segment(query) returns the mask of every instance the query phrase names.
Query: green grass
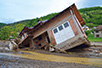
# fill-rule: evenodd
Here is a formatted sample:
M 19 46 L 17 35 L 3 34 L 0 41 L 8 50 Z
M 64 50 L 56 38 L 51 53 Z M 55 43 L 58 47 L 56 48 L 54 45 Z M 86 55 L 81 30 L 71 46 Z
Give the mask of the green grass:
M 92 34 L 90 34 L 87 36 L 89 41 L 94 42 L 102 42 L 102 38 L 94 38 L 94 35 Z

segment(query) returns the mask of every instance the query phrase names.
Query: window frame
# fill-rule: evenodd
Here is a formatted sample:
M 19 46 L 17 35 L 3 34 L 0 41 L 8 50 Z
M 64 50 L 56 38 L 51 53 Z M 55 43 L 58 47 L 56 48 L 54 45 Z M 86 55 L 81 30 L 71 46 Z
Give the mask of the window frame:
M 55 35 L 58 31 L 59 30 L 56 28 L 55 28 L 54 27 L 53 32 Z M 54 30 L 56 29 L 57 31 L 55 32 Z
M 96 31 L 96 33 L 99 33 L 99 31 Z
M 70 26 L 68 21 L 67 21 L 63 24 L 64 28 L 66 28 Z M 65 26 L 66 22 L 68 24 L 69 25 Z
M 58 30 L 60 31 L 64 29 L 62 23 L 59 27 L 58 25 Z M 63 28 L 60 28 L 61 27 Z

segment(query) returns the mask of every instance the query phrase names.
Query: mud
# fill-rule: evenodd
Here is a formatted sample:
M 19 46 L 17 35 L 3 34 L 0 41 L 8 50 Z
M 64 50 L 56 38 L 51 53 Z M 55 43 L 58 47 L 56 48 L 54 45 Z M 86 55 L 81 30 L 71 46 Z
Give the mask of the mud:
M 42 50 L 29 51 L 25 51 L 13 52 L 5 51 L 5 53 L 2 53 L 1 51 L 0 56 L 0 68 L 102 68 L 102 56 L 96 56 L 96 53 L 90 52 L 85 49 L 80 49 L 80 48 L 78 49 L 70 50 L 69 49 L 68 54 L 61 53 L 51 52 L 46 51 Z M 96 50 L 100 50 L 101 52 L 102 47 L 90 47 L 90 49 Z
M 72 63 L 60 62 L 56 62 L 44 61 L 34 60 L 21 58 L 17 57 L 9 56 L 0 56 L 0 68 L 101 68 L 101 67 L 89 65 L 80 64 L 76 63 Z
M 102 55 L 98 56 L 96 54 L 98 53 L 91 52 L 86 49 L 99 50 L 101 53 L 102 51 L 102 47 L 88 47 L 86 48 L 75 48 L 67 51 L 68 53 L 68 54 L 57 52 L 58 53 L 54 52 L 50 52 L 43 50 L 36 50 L 34 51 L 40 53 L 45 54 L 56 55 L 60 56 L 71 57 L 80 57 L 93 58 L 102 58 Z

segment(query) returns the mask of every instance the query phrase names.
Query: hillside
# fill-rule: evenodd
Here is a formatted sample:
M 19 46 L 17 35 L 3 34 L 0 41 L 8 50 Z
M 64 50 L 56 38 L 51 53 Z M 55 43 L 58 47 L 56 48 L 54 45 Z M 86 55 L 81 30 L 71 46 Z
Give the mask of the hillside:
M 87 26 L 92 27 L 100 25 L 102 25 L 102 7 L 90 7 L 92 8 L 88 8 L 80 9 L 79 11 L 85 22 Z
M 0 28 L 6 25 L 5 23 L 0 23 Z
M 37 20 L 41 20 L 42 21 L 47 19 L 48 20 L 57 14 L 59 13 L 51 13 L 53 14 L 49 14 L 45 16 L 38 18 L 33 19 L 29 20 L 31 19 L 27 20 L 24 20 L 20 21 L 10 24 L 0 24 L 0 28 L 1 26 L 5 26 L 1 28 L 0 31 L 0 40 L 4 40 L 8 39 L 10 35 L 14 37 L 14 38 L 17 37 L 17 32 L 20 32 L 23 28 L 25 26 L 31 27 L 36 25 L 37 24 Z M 100 25 L 102 25 L 102 7 L 90 7 L 92 8 L 87 8 L 79 9 L 79 11 L 85 22 L 87 26 L 92 27 Z
M 29 21 L 31 20 L 23 20 L 9 24 L 6 25 L 9 26 L 13 26 L 17 24 L 24 24 L 28 22 Z
M 38 18 L 33 19 L 29 20 L 24 20 L 10 24 L 6 24 L 5 26 L 0 29 L 0 40 L 5 40 L 9 39 L 9 36 L 14 36 L 11 38 L 14 38 L 18 36 L 17 32 L 20 32 L 24 27 L 25 26 L 31 27 L 36 25 L 38 20 L 41 20 L 42 21 L 47 19 L 48 20 L 57 14 L 59 13 L 51 13 L 53 14 L 49 14 L 49 15 Z

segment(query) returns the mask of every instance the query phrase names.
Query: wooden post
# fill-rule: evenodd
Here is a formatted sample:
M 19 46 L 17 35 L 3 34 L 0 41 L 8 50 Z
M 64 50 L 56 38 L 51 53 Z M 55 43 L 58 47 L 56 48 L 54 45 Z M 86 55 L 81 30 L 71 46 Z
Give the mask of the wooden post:
M 32 37 L 31 41 L 33 49 L 34 50 L 35 49 L 33 39 Z

